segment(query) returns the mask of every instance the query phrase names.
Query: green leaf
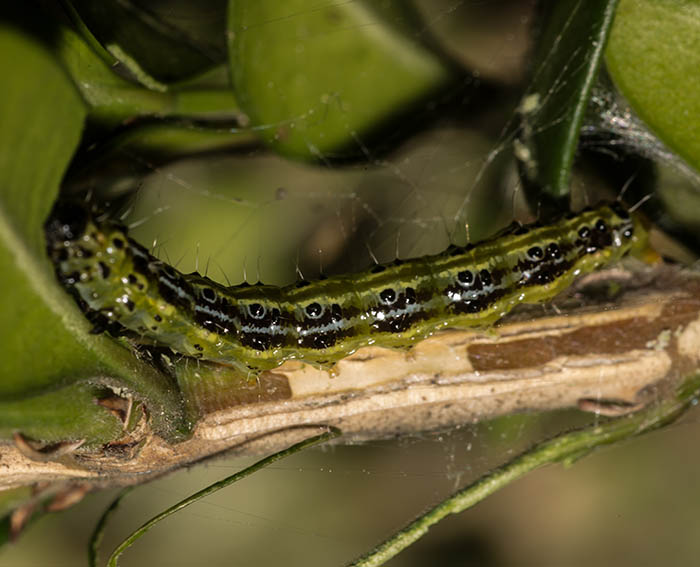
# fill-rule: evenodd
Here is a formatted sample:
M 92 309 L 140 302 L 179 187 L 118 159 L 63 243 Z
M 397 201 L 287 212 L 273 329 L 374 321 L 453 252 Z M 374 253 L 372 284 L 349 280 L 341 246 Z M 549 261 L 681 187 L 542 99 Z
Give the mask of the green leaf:
M 157 90 L 162 84 L 187 78 L 215 65 L 224 59 L 224 23 L 225 0 L 209 1 L 205 10 L 200 4 L 187 1 L 147 2 L 104 0 L 97 2 L 90 0 L 71 0 L 69 4 L 106 49 L 128 69 L 136 79 L 145 86 Z
M 119 420 L 113 415 L 94 403 L 98 396 L 104 397 L 109 391 L 90 384 L 74 384 L 53 392 L 33 396 L 25 399 L 0 402 L 0 438 L 11 438 L 14 431 L 20 430 L 26 437 L 48 441 L 57 441 L 81 439 L 87 435 L 89 444 L 105 443 L 122 435 L 124 428 Z
M 59 182 L 79 141 L 85 115 L 84 104 L 60 65 L 36 40 L 11 28 L 0 26 L 0 74 L 3 78 L 3 88 L 0 92 L 0 164 L 0 272 L 4 277 L 3 292 L 0 296 L 0 399 L 4 405 L 0 415 L 0 431 L 10 427 L 24 431 L 33 426 L 33 416 L 15 411 L 31 396 L 45 395 L 45 408 L 50 409 L 60 388 L 84 380 L 114 383 L 148 400 L 156 427 L 165 432 L 182 418 L 179 397 L 174 387 L 150 367 L 137 361 L 130 352 L 107 337 L 89 334 L 89 325 L 73 302 L 58 285 L 44 249 L 43 224 L 58 193 Z M 111 428 L 118 423 L 106 410 L 91 403 L 81 404 L 83 421 L 67 410 L 33 431 L 36 437 L 49 440 L 75 436 L 95 441 L 104 438 L 103 419 L 112 420 Z
M 446 84 L 451 75 L 448 67 L 437 55 L 384 21 L 371 2 L 363 1 L 320 4 L 311 0 L 262 0 L 255 2 L 231 0 L 228 25 L 229 50 L 232 79 L 241 108 L 250 116 L 253 125 L 275 149 L 290 156 L 316 159 L 322 154 L 350 149 L 356 154 L 360 148 L 357 138 L 362 139 Z
M 175 115 L 202 118 L 211 117 L 235 119 L 241 115 L 229 84 L 221 80 L 223 65 L 211 70 L 182 84 L 151 90 L 121 76 L 114 71 L 114 62 L 110 63 L 111 54 L 107 54 L 75 14 L 73 24 L 83 33 L 79 33 L 65 22 L 58 10 L 47 12 L 59 22 L 54 39 L 57 55 L 70 74 L 84 99 L 90 106 L 90 118 L 103 126 L 112 127 L 140 116 L 170 116 Z M 235 144 L 239 132 L 229 132 L 229 136 Z M 220 141 L 221 132 L 214 131 L 211 136 Z M 175 130 L 176 126 L 171 124 L 168 129 Z M 181 130 L 187 130 L 187 126 L 181 126 Z
M 580 129 L 592 86 L 596 78 L 618 0 L 563 0 L 549 3 L 542 10 L 542 30 L 533 59 L 533 77 L 520 106 L 521 122 L 521 134 L 516 143 L 516 153 L 534 201 L 540 202 L 542 197 L 549 196 L 552 200 L 561 199 L 569 195 L 571 170 L 578 142 Z
M 59 25 L 56 36 L 56 53 L 67 69 L 86 102 L 90 105 L 92 117 L 98 121 L 110 125 L 114 125 L 129 118 L 146 114 L 166 115 L 172 112 L 174 103 L 172 94 L 164 92 L 149 90 L 116 74 L 100 52 L 94 49 L 96 42 L 90 42 L 66 25 Z
M 124 170 L 134 169 L 135 156 L 149 160 L 149 168 L 144 173 L 152 173 L 152 168 L 179 158 L 190 157 L 195 154 L 218 151 L 233 151 L 241 147 L 249 147 L 258 141 L 254 133 L 248 130 L 240 130 L 233 128 L 224 128 L 202 127 L 197 124 L 182 122 L 177 123 L 167 122 L 149 122 L 123 131 L 109 139 L 104 146 L 100 146 L 99 155 L 92 155 L 90 165 L 93 169 L 99 161 L 108 160 L 111 166 L 115 165 L 112 160 L 125 159 Z
M 609 72 L 615 84 L 628 101 L 636 113 L 662 141 L 700 172 L 700 3 L 693 0 L 621 0 L 606 53 L 606 61 Z

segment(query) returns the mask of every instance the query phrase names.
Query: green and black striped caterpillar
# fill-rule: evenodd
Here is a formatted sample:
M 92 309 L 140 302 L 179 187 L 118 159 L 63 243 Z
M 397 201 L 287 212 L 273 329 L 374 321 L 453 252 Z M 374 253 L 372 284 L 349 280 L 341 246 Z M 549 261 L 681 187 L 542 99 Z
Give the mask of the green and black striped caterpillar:
M 490 326 L 518 304 L 544 302 L 569 286 L 576 277 L 616 261 L 631 251 L 642 251 L 647 245 L 647 232 L 639 215 L 628 213 L 619 203 L 602 205 L 544 226 L 513 226 L 498 236 L 467 247 L 449 247 L 444 253 L 374 267 L 363 273 L 335 276 L 311 282 L 303 281 L 284 287 L 244 284 L 227 288 L 197 273 L 182 274 L 129 237 L 124 226 L 91 213 L 83 203 L 59 203 L 46 224 L 47 247 L 59 279 L 99 330 L 126 333 L 145 344 L 168 347 L 177 353 L 233 366 L 244 372 L 272 369 L 288 359 L 300 359 L 319 366 L 328 366 L 365 345 L 396 347 L 408 345 L 446 327 L 466 328 Z

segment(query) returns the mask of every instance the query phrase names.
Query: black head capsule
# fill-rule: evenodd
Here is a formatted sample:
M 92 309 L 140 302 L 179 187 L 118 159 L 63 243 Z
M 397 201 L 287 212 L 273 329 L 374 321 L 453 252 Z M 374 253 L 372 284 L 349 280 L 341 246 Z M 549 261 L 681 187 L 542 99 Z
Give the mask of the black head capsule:
M 89 217 L 89 213 L 85 204 L 73 201 L 60 201 L 54 207 L 44 227 L 49 246 L 57 242 L 62 242 L 75 240 L 81 236 L 85 231 Z

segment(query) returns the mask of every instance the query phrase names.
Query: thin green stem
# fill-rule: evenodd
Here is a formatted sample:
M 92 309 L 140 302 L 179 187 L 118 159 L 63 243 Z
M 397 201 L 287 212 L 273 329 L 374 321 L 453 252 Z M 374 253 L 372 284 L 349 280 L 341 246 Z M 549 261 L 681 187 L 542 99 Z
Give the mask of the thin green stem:
M 88 546 L 88 563 L 89 567 L 98 567 L 98 558 L 99 548 L 101 544 L 106 526 L 108 521 L 116 511 L 123 498 L 134 488 L 128 487 L 123 489 L 115 499 L 111 503 L 104 512 L 100 518 L 90 538 Z
M 112 553 L 108 562 L 108 567 L 117 567 L 119 556 L 156 524 L 169 516 L 190 505 L 262 469 L 275 462 L 309 447 L 337 437 L 342 433 L 339 429 L 329 426 L 318 426 L 323 428 L 327 431 L 317 436 L 308 438 L 285 449 L 269 456 L 238 472 L 207 487 L 182 500 L 164 511 L 158 514 L 143 524 L 124 540 Z M 108 518 L 114 511 L 125 494 L 123 491 L 105 512 L 99 522 L 91 539 L 89 552 L 91 561 L 90 566 L 95 567 L 98 547 L 104 530 L 104 524 Z
M 375 567 L 383 564 L 426 534 L 430 527 L 450 514 L 457 514 L 471 507 L 493 493 L 529 472 L 549 463 L 560 462 L 568 464 L 584 456 L 600 446 L 611 444 L 658 428 L 675 421 L 696 399 L 700 385 L 700 375 L 695 375 L 684 382 L 674 396 L 640 412 L 579 430 L 573 431 L 540 443 L 445 499 L 379 545 L 375 549 L 351 563 L 349 567 Z

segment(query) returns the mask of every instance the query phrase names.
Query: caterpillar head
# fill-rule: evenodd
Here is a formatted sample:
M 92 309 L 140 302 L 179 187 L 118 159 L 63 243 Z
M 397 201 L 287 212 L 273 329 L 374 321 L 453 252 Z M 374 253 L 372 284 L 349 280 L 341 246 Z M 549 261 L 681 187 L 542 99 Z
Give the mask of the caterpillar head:
M 109 272 L 109 266 L 114 262 L 112 257 L 121 254 L 126 237 L 122 235 L 124 229 L 113 223 L 101 223 L 99 229 L 90 207 L 87 203 L 78 201 L 63 201 L 56 204 L 44 226 L 48 255 L 52 261 L 59 279 L 69 288 L 81 282 L 92 279 L 95 273 Z M 122 246 L 115 246 L 118 241 Z
M 617 202 L 609 205 L 615 217 L 614 229 L 613 233 L 614 237 L 614 241 L 617 247 L 622 247 L 632 255 L 646 260 L 649 250 L 648 235 L 649 223 L 639 212 L 631 213 L 621 204 Z
M 86 204 L 74 201 L 60 201 L 57 202 L 44 226 L 49 253 L 64 246 L 66 242 L 70 242 L 78 239 L 84 232 L 90 216 Z

